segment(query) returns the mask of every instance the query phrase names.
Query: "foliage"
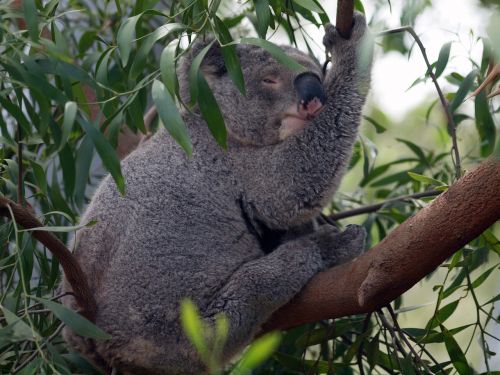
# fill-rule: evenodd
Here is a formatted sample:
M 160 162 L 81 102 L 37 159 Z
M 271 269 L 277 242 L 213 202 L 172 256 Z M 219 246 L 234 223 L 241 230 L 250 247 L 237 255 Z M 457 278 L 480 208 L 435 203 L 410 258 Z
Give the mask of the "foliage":
M 24 0 L 20 9 L 12 2 L 0 2 L 0 190 L 3 195 L 29 206 L 43 215 L 44 224 L 66 242 L 104 169 L 111 174 L 122 194 L 127 192 L 115 149 L 121 132 L 127 126 L 132 132 L 147 133 L 143 115 L 153 102 L 158 105 L 161 122 L 189 155 L 192 146 L 177 108 L 199 105 L 216 141 L 224 148 L 227 136 L 218 106 L 198 68 L 202 54 L 190 72 L 191 103 L 181 103 L 175 67 L 194 40 L 212 33 L 220 44 L 232 80 L 242 93 L 245 89 L 232 37 L 236 35 L 243 37 L 239 42 L 260 45 L 290 67 L 294 63 L 273 44 L 248 35 L 266 36 L 282 31 L 293 44 L 302 43 L 313 52 L 312 41 L 303 27 L 306 22 L 319 27 L 329 19 L 317 0 L 257 0 L 245 3 L 232 12 L 229 0 L 132 1 Z M 397 316 L 426 306 L 407 306 L 405 295 L 383 310 L 366 316 L 349 317 L 299 327 L 284 334 L 277 352 L 265 362 L 251 362 L 251 356 L 270 355 L 277 342 L 276 336 L 254 344 L 229 372 L 238 373 L 325 373 L 448 373 L 471 374 L 479 367 L 494 371 L 489 364 L 492 356 L 490 325 L 499 322 L 492 309 L 499 298 L 483 288 L 498 270 L 499 243 L 493 227 L 455 254 L 432 279 L 434 312 L 425 324 L 400 327 Z M 60 278 L 58 262 L 28 234 L 7 220 L 0 224 L 0 373 L 98 373 L 82 357 L 68 349 L 59 335 L 64 324 L 91 337 L 106 338 L 105 333 L 58 304 L 57 284 Z M 395 130 L 387 116 L 374 106 L 367 109 L 364 130 L 355 149 L 347 179 L 354 180 L 357 187 L 336 196 L 329 211 L 345 211 L 373 200 L 385 200 L 434 188 L 444 189 L 456 179 L 455 163 L 450 154 L 451 135 L 455 132 L 440 114 L 440 104 L 436 95 L 424 110 L 407 117 L 413 130 Z M 473 35 L 484 49 L 480 60 L 471 59 L 471 72 L 450 71 L 448 64 L 453 55 L 454 40 L 444 45 L 429 69 L 422 64 L 422 75 L 416 78 L 414 86 L 431 80 L 431 72 L 448 87 L 445 93 L 455 127 L 475 124 L 477 136 L 461 141 L 460 150 L 472 150 L 462 157 L 462 165 L 476 163 L 494 152 L 498 128 L 493 118 L 499 111 L 483 92 L 474 98 L 473 109 L 462 103 L 465 97 L 482 82 L 498 45 L 481 36 Z M 355 219 L 367 228 L 370 247 L 383 239 L 387 233 L 423 206 L 428 200 L 391 201 L 378 211 Z M 401 32 L 378 37 L 384 52 L 419 53 L 410 36 Z M 408 1 L 401 14 L 401 24 L 411 26 L 432 1 Z M 400 145 L 400 153 L 380 162 L 379 148 L 388 141 Z M 453 314 L 463 309 L 472 297 L 472 322 L 465 318 L 458 326 L 451 323 Z M 431 140 L 424 145 L 419 135 L 435 130 L 444 141 Z M 473 363 L 469 355 L 471 347 L 479 345 L 483 364 Z M 206 356 L 213 373 L 220 370 L 210 354 Z M 378 10 L 392 6 L 390 2 L 376 0 Z M 216 326 L 223 342 L 224 318 Z M 356 9 L 363 9 L 362 1 L 356 1 Z M 203 357 L 205 345 L 197 347 Z M 436 357 L 439 350 L 447 354 Z

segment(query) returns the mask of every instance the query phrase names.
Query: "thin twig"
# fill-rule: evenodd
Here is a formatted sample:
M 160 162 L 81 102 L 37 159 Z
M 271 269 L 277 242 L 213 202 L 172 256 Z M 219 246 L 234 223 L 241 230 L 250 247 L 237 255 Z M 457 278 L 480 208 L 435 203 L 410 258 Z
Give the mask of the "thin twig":
M 432 373 L 432 372 L 427 365 L 418 354 L 413 347 L 404 334 L 398 322 L 397 317 L 395 313 L 390 304 L 389 303 L 386 307 L 386 308 L 389 312 L 393 321 L 394 327 L 398 334 L 400 338 L 401 339 L 402 339 L 413 355 L 415 360 L 425 369 L 427 373 Z
M 400 351 L 406 359 L 409 355 L 404 348 L 400 341 L 397 337 L 394 328 L 386 319 L 382 310 L 377 310 L 377 314 L 384 328 L 389 331 L 392 339 L 391 342 L 394 352 L 394 356 L 398 365 L 398 368 L 402 370 L 403 368 L 398 355 L 398 351 Z M 389 350 L 387 347 L 387 349 L 389 355 Z
M 377 36 L 382 36 L 404 32 L 408 32 L 413 37 L 421 52 L 427 67 L 427 72 L 431 78 L 434 84 L 447 119 L 448 129 L 452 139 L 452 149 L 454 156 L 455 173 L 457 181 L 461 176 L 461 163 L 456 134 L 456 125 L 449 107 L 449 104 L 444 95 L 438 83 L 429 61 L 424 47 L 420 39 L 412 27 L 408 26 L 402 27 L 384 31 L 377 34 Z
M 410 199 L 419 199 L 419 198 L 436 196 L 442 193 L 442 191 L 434 190 L 429 191 L 421 192 L 403 196 L 392 198 L 379 203 L 358 207 L 358 208 L 330 215 L 322 215 L 323 218 L 330 223 L 330 222 L 350 217 L 377 211 L 386 205 L 390 203 L 409 200 Z
M 360 344 L 357 353 L 357 361 L 360 375 L 364 375 L 365 373 L 364 372 L 362 360 L 364 348 L 364 339 Z M 362 334 L 363 334 L 368 330 L 371 317 L 372 313 L 368 313 L 365 318 L 363 325 Z
M 50 336 L 41 344 L 39 349 L 43 349 L 47 344 L 49 342 L 53 341 L 61 332 L 65 325 L 66 324 L 60 324 L 58 327 L 51 336 Z M 38 352 L 34 351 L 27 359 L 16 368 L 13 370 L 13 374 L 18 372 L 27 365 L 37 356 Z

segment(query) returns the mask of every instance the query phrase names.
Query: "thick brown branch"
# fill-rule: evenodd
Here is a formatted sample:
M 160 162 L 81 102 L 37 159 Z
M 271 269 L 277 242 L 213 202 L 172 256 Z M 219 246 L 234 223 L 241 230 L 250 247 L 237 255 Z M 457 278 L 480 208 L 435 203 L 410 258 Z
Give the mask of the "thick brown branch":
M 351 29 L 353 21 L 354 4 L 354 0 L 338 0 L 337 6 L 336 23 L 336 27 L 340 34 L 341 35 L 346 38 L 350 36 Z
M 399 296 L 432 271 L 456 251 L 475 238 L 500 218 L 500 163 L 498 159 L 488 159 L 453 185 L 430 204 L 398 227 L 380 243 L 350 263 L 332 268 L 314 277 L 299 295 L 288 304 L 276 312 L 266 324 L 263 330 L 287 329 L 302 324 L 319 320 L 375 311 Z
M 96 303 L 88 284 L 87 279 L 81 268 L 73 255 L 60 240 L 51 233 L 46 231 L 34 231 L 30 233 L 39 241 L 50 250 L 53 255 L 59 260 L 69 283 L 73 289 L 77 302 L 81 309 L 80 313 L 90 320 L 94 321 L 96 309 Z M 15 203 L 4 197 L 0 197 L 0 216 L 11 218 L 11 212 L 17 224 L 21 225 L 23 228 L 28 229 L 43 227 L 42 223 L 34 217 L 30 211 L 20 205 Z

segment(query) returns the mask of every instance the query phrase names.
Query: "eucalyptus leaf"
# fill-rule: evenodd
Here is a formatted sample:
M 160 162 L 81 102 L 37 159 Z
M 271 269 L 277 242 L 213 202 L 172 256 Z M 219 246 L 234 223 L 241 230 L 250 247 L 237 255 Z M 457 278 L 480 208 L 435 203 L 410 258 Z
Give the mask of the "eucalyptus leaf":
M 63 305 L 43 298 L 33 297 L 36 300 L 42 303 L 47 308 L 53 312 L 55 316 L 68 326 L 73 331 L 80 336 L 103 340 L 112 338 L 112 337 L 81 315 L 69 309 Z
M 119 160 L 115 151 L 105 137 L 95 125 L 90 123 L 80 116 L 79 122 L 82 127 L 90 138 L 91 138 L 100 157 L 104 165 L 112 176 L 120 193 L 123 195 L 125 194 L 125 181 L 122 174 Z
M 171 95 L 162 82 L 155 80 L 152 86 L 152 96 L 160 118 L 163 124 L 170 134 L 179 144 L 184 150 L 189 157 L 192 153 L 192 145 L 187 129 Z

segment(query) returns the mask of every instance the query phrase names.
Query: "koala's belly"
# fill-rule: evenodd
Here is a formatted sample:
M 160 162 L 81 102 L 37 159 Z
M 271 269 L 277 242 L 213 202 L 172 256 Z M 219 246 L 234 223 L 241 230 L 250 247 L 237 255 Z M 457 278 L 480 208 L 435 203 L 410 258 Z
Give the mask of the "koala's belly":
M 246 262 L 264 255 L 257 240 L 249 231 L 244 220 L 239 214 L 239 207 L 229 201 L 209 199 L 193 204 L 158 199 L 156 208 L 168 213 L 163 215 L 150 215 L 141 203 L 134 211 L 129 207 L 127 217 L 117 205 L 118 214 L 108 207 L 106 214 L 99 217 L 100 221 L 96 226 L 85 230 L 85 235 L 78 239 L 76 252 L 94 290 L 98 307 L 96 324 L 112 335 L 112 339 L 90 345 L 69 332 L 65 334 L 66 340 L 90 358 L 98 358 L 106 363 L 122 364 L 119 367 L 137 366 L 144 361 L 144 366 L 166 368 L 183 356 L 174 349 L 189 348 L 179 324 L 179 304 L 182 299 L 189 298 L 203 311 L 239 267 Z M 117 216 L 123 218 L 119 225 L 123 230 L 120 236 L 110 239 Z M 185 363 L 193 363 L 186 358 L 174 366 L 178 367 Z M 205 213 L 202 217 L 198 213 L 201 204 Z M 93 210 L 87 216 L 91 218 Z M 100 259 L 97 265 L 94 259 Z M 101 228 L 109 228 L 105 232 Z

